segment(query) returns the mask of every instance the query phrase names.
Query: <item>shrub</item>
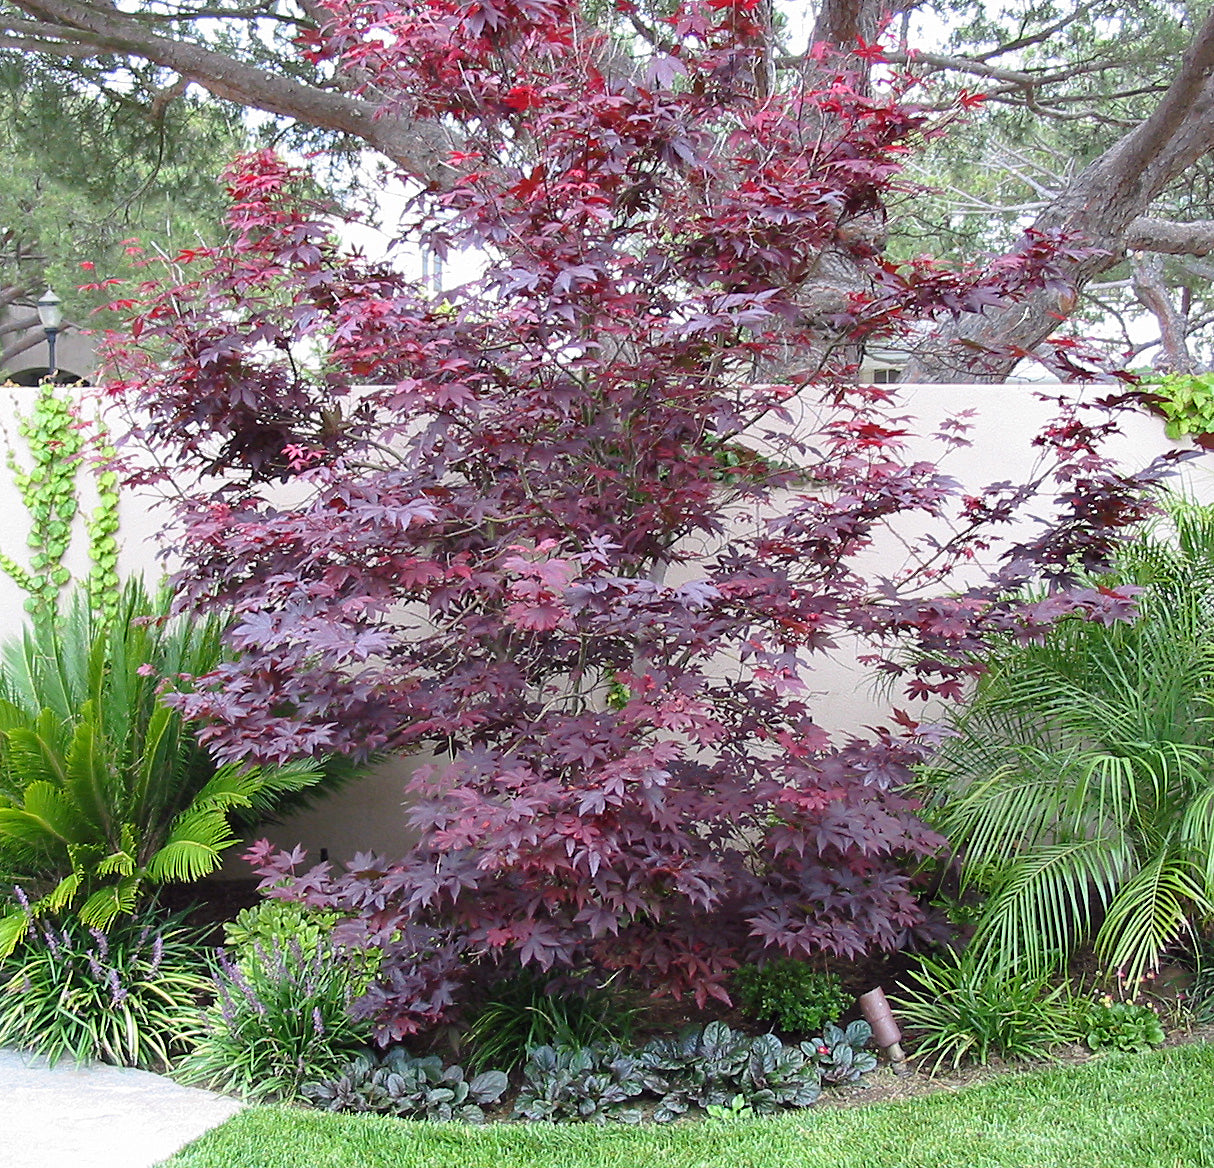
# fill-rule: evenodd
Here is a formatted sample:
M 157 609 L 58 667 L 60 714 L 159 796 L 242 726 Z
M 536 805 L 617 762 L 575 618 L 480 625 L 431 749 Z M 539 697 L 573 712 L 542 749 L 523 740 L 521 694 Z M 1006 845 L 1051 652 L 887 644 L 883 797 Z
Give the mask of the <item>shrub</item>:
M 477 1070 L 496 1066 L 508 1071 L 521 1064 L 531 1049 L 541 1046 L 577 1048 L 593 1046 L 627 1046 L 640 1008 L 630 1004 L 610 984 L 598 985 L 586 977 L 555 976 L 524 970 L 488 989 L 486 1002 L 477 1011 L 465 1037 L 469 1048 L 468 1063 Z
M 353 965 L 324 933 L 306 947 L 295 934 L 313 936 L 316 922 L 301 913 L 295 929 L 281 919 L 271 925 L 272 910 L 236 926 L 249 937 L 245 945 L 220 955 L 214 981 L 217 1001 L 205 1012 L 203 1031 L 196 1047 L 179 1071 L 183 1081 L 207 1084 L 248 1099 L 294 1099 L 305 1081 L 337 1075 L 356 1051 L 368 1044 L 370 1026 L 351 1017 L 349 1004 L 366 983 L 366 965 Z
M 97 1059 L 118 1065 L 164 1070 L 189 1048 L 196 1034 L 197 1001 L 209 988 L 195 935 L 181 926 L 179 918 L 160 919 L 148 909 L 113 922 L 105 933 L 70 916 L 58 923 L 46 918 L 36 922 L 16 950 L 0 964 L 0 1043 L 36 1051 L 53 1063 L 66 1055 L 78 1062 Z
M 733 974 L 731 986 L 740 1007 L 753 1019 L 774 1023 L 782 1031 L 807 1033 L 819 1030 L 828 1022 L 837 1021 L 853 1003 L 852 997 L 845 992 L 837 975 L 813 970 L 807 963 L 787 958 L 776 958 L 763 965 L 744 965 Z
M 413 1058 L 402 1048 L 395 1046 L 379 1057 L 369 1051 L 359 1054 L 338 1077 L 321 1081 L 304 1083 L 301 1095 L 311 1106 L 330 1111 L 379 1113 L 400 1117 L 447 1121 L 457 1119 L 467 1122 L 481 1122 L 484 1118 L 483 1105 L 497 1103 L 508 1087 L 508 1077 L 501 1071 L 484 1071 L 469 1080 L 460 1066 L 444 1066 L 440 1057 Z
M 984 1065 L 993 1057 L 1008 1059 L 1031 1059 L 1044 1057 L 1053 1046 L 1077 1040 L 1080 1031 L 1064 985 L 1050 989 L 1045 978 L 981 964 L 969 952 L 959 957 L 951 952 L 939 958 L 921 957 L 919 966 L 900 987 L 904 992 L 894 999 L 894 1007 L 905 1028 L 916 1034 L 915 1054 L 937 1069 L 945 1063 L 955 1068 L 967 1059 Z
M 1151 1006 L 1129 1002 L 1117 1002 L 1108 998 L 1090 1005 L 1083 1014 L 1081 1024 L 1086 1044 L 1092 1051 L 1121 1051 L 1146 1052 L 1162 1044 L 1166 1037 L 1158 1015 Z
M 1035 974 L 1061 969 L 1077 945 L 1092 944 L 1107 968 L 1121 968 L 1136 981 L 1178 936 L 1195 934 L 1214 904 L 1214 617 L 1214 508 L 1172 498 L 1166 518 L 1143 530 L 1140 539 L 1119 549 L 1113 573 L 1088 578 L 1092 588 L 1139 588 L 1139 616 L 1133 623 L 1063 620 L 1035 640 L 1009 636 L 986 658 L 988 671 L 927 779 L 942 803 L 932 818 L 964 860 L 963 878 L 991 889 L 973 943 L 993 959 Z

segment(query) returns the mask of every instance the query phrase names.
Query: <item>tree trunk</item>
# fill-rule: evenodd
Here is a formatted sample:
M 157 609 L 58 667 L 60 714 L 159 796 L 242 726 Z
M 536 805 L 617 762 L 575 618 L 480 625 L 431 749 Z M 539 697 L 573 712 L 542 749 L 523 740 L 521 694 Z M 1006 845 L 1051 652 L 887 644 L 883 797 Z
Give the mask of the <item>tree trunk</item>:
M 1128 232 L 1166 186 L 1214 146 L 1214 17 L 1211 13 L 1185 53 L 1173 82 L 1152 114 L 1085 169 L 1042 212 L 1032 226 L 1038 231 L 1062 231 L 1100 251 L 1071 265 L 1067 275 L 1073 286 L 1071 291 L 1040 290 L 1015 303 L 980 316 L 962 318 L 926 338 L 905 369 L 902 380 L 913 383 L 932 382 L 994 383 L 1004 381 L 1021 358 L 1050 336 L 1070 312 L 1083 285 L 1121 260 Z

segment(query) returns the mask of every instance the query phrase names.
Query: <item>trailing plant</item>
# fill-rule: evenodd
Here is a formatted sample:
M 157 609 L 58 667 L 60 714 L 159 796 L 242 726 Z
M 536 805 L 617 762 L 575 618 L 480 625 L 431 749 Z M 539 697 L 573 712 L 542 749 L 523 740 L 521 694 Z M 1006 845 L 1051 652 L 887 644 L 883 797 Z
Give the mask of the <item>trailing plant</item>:
M 993 1056 L 1005 1059 L 1035 1059 L 1045 1057 L 1053 1047 L 1077 1040 L 1081 1030 L 1065 984 L 1051 988 L 1044 977 L 984 964 L 969 950 L 959 956 L 950 950 L 938 958 L 924 956 L 899 987 L 902 992 L 891 1002 L 905 1029 L 915 1035 L 914 1053 L 936 1071 L 944 1064 L 956 1068 L 966 1060 L 985 1065 Z
M 874 1053 L 865 1049 L 872 1037 L 872 1029 L 866 1021 L 858 1020 L 851 1023 L 844 1029 L 832 1024 L 825 1025 L 821 1035 L 801 1044 L 802 1051 L 816 1063 L 823 1083 L 827 1085 L 838 1085 L 858 1082 L 863 1076 L 877 1068 L 877 1059 Z
M 754 1037 L 732 1030 L 722 1022 L 712 1022 L 701 1028 L 691 1027 L 674 1039 L 657 1039 L 643 1047 L 642 1058 L 648 1067 L 664 1075 L 668 1085 L 652 1117 L 659 1122 L 670 1121 L 685 1113 L 689 1107 L 727 1106 L 740 1094 L 745 1104 L 758 1114 L 769 1114 L 786 1107 L 805 1107 L 815 1103 L 821 1093 L 820 1078 L 815 1061 L 803 1048 L 782 1043 L 773 1033 Z
M 221 950 L 214 978 L 215 1001 L 204 1013 L 198 1044 L 177 1071 L 183 1082 L 199 1083 L 252 1100 L 278 1099 L 288 1101 L 297 1097 L 304 1082 L 338 1076 L 354 1054 L 368 1043 L 370 1027 L 350 1016 L 350 1005 L 357 992 L 359 974 L 326 936 L 307 949 L 294 938 L 283 941 L 276 938 L 263 945 L 259 939 L 232 954 Z
M 1214 509 L 1172 497 L 1166 513 L 1119 550 L 1111 573 L 1088 578 L 1092 588 L 1138 589 L 1138 618 L 1133 623 L 1063 620 L 1032 641 L 1009 637 L 990 650 L 974 702 L 952 722 L 953 732 L 925 779 L 942 803 L 932 817 L 962 859 L 963 881 L 980 880 L 990 891 L 973 943 L 993 960 L 1037 974 L 1060 968 L 1076 946 L 1090 942 L 1106 965 L 1136 981 L 1180 935 L 1192 935 L 1214 910 Z
M 732 975 L 730 986 L 732 995 L 748 1016 L 756 1020 L 771 1022 L 782 1031 L 807 1033 L 819 1030 L 828 1022 L 838 1018 L 853 1004 L 853 999 L 843 988 L 841 980 L 837 975 L 812 969 L 807 963 L 787 958 L 775 958 L 762 965 L 743 965 Z
M 1146 1052 L 1164 1043 L 1166 1037 L 1158 1015 L 1150 1005 L 1124 1001 L 1115 1001 L 1108 997 L 1100 1001 L 1089 1004 L 1083 1016 L 1082 1025 L 1086 1045 L 1093 1051 L 1109 1051 Z
M 152 598 L 134 581 L 123 589 L 114 621 L 93 613 L 84 593 L 78 593 L 61 620 L 37 622 L 4 646 L 0 667 L 0 872 L 35 896 L 31 909 L 11 908 L 0 920 L 0 953 L 11 952 L 37 915 L 76 912 L 84 924 L 106 931 L 119 915 L 133 913 L 160 883 L 195 881 L 218 868 L 223 851 L 237 842 L 232 824 L 260 821 L 286 797 L 317 784 L 322 772 L 313 764 L 297 763 L 279 767 L 217 765 L 194 737 L 194 728 L 161 701 L 163 679 L 208 672 L 221 659 L 221 618 L 200 621 L 171 617 L 167 591 Z
M 66 1056 L 79 1063 L 90 1060 L 163 1071 L 189 1049 L 198 1031 L 191 1021 L 197 999 L 208 987 L 197 935 L 183 927 L 179 918 L 163 918 L 148 908 L 133 916 L 117 919 L 105 933 L 70 916 L 58 921 L 47 918 L 36 919 L 20 946 L 0 963 L 0 1043 L 34 1051 L 53 1063 Z
M 755 1113 L 743 1096 L 739 1094 L 726 1104 L 722 1105 L 710 1104 L 705 1110 L 710 1121 L 725 1123 L 735 1122 L 740 1120 L 753 1118 Z
M 579 1048 L 593 1045 L 626 1047 L 630 1043 L 636 1018 L 643 1012 L 610 984 L 599 985 L 589 978 L 554 975 L 523 970 L 489 988 L 463 1039 L 469 1048 L 468 1061 L 473 1068 L 499 1067 L 509 1071 L 522 1063 L 531 1049 L 540 1046 Z
M 485 1071 L 469 1079 L 460 1066 L 444 1066 L 439 1056 L 415 1058 L 400 1047 L 393 1047 L 379 1056 L 369 1052 L 359 1054 L 338 1077 L 321 1081 L 304 1083 L 301 1095 L 311 1106 L 329 1111 L 378 1113 L 407 1118 L 447 1121 L 455 1119 L 476 1123 L 484 1121 L 483 1106 L 498 1103 L 510 1083 L 502 1071 Z
M 961 488 L 920 448 L 910 457 L 895 388 L 856 384 L 854 360 L 863 343 L 904 341 L 933 318 L 982 311 L 1058 281 L 1092 250 L 1040 233 L 987 272 L 881 260 L 875 234 L 905 152 L 932 131 L 931 115 L 904 103 L 897 79 L 869 90 L 841 75 L 774 92 L 755 82 L 763 31 L 754 5 L 695 1 L 672 9 L 648 79 L 603 66 L 615 49 L 568 3 L 525 3 L 489 17 L 477 6 L 433 12 L 341 0 L 304 47 L 314 60 L 355 60 L 369 92 L 408 93 L 408 117 L 460 142 L 416 200 L 414 242 L 438 254 L 467 247 L 486 257 L 485 277 L 435 298 L 398 272 L 342 253 L 328 212 L 297 197 L 300 176 L 266 152 L 240 158 L 227 177 L 233 201 L 228 244 L 171 257 L 134 310 L 132 342 L 116 348 L 110 393 L 138 412 L 156 471 L 187 484 L 173 541 L 188 602 L 239 613 L 229 636 L 238 654 L 178 702 L 224 759 L 270 762 L 323 752 L 436 751 L 410 781 L 410 819 L 420 843 L 398 863 L 378 856 L 286 886 L 296 861 L 259 846 L 254 861 L 277 892 L 358 917 L 337 926 L 344 942 L 385 950 L 381 974 L 361 1004 L 385 1044 L 459 1010 L 470 957 L 535 967 L 615 972 L 653 991 L 727 1000 L 730 972 L 758 946 L 798 959 L 899 947 L 924 918 L 906 866 L 941 846 L 902 788 L 927 750 L 913 716 L 894 712 L 868 738 L 831 738 L 807 699 L 815 656 L 858 642 L 895 671 L 894 646 L 908 639 L 925 650 L 905 677 L 912 697 L 958 697 L 988 636 L 1012 628 L 1028 637 L 1065 612 L 1115 621 L 1133 610 L 1128 594 L 1066 587 L 1073 566 L 1103 563 L 1119 528 L 1142 515 L 1141 483 L 1101 457 L 1108 406 L 1066 405 L 1041 438 L 1041 475 L 1027 484 Z M 867 553 L 889 523 L 904 533 L 939 519 L 956 534 L 912 546 L 907 569 L 873 581 Z M 856 268 L 859 283 L 825 305 L 805 282 L 837 256 Z M 1058 586 L 1048 607 L 1023 603 L 1013 590 L 1042 576 Z M 1039 528 L 1007 523 L 1035 498 L 1057 520 Z M 937 437 L 942 455 L 964 439 L 964 420 L 951 419 Z M 1002 564 L 988 582 L 971 571 L 975 559 Z

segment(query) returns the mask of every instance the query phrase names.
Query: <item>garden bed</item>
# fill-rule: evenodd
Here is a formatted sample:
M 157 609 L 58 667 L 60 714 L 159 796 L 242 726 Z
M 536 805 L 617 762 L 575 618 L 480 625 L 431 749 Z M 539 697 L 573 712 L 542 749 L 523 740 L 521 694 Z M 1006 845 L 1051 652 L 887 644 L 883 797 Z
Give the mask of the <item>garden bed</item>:
M 1214 1045 L 1194 1041 L 1147 1055 L 1113 1055 L 1073 1065 L 1013 1074 L 987 1069 L 991 1082 L 934 1080 L 931 1096 L 862 1107 L 817 1108 L 764 1119 L 627 1128 L 537 1124 L 439 1125 L 369 1116 L 328 1115 L 288 1108 L 252 1108 L 164 1163 L 166 1168 L 393 1168 L 625 1168 L 968 1168 L 1163 1168 L 1204 1168 L 1214 1139 Z M 904 1082 L 907 1092 L 917 1089 L 914 1079 Z

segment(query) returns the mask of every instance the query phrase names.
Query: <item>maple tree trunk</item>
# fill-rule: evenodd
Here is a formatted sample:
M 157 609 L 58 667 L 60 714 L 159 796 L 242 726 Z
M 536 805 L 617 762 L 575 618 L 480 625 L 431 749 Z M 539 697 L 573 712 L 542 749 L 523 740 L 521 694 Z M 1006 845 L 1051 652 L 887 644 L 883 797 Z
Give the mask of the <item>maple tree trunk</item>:
M 1021 357 L 1049 337 L 1074 307 L 1078 291 L 1095 276 L 1120 262 L 1131 230 L 1145 230 L 1150 221 L 1142 219 L 1154 197 L 1214 145 L 1214 13 L 1204 23 L 1182 59 L 1175 78 L 1150 117 L 1128 133 L 1077 176 L 1040 214 L 1032 227 L 1039 231 L 1065 231 L 1093 245 L 1099 252 L 1073 264 L 1069 275 L 1074 291 L 1038 290 L 1016 303 L 976 316 L 960 319 L 928 338 L 903 371 L 903 380 L 910 383 L 991 383 L 1005 381 Z

